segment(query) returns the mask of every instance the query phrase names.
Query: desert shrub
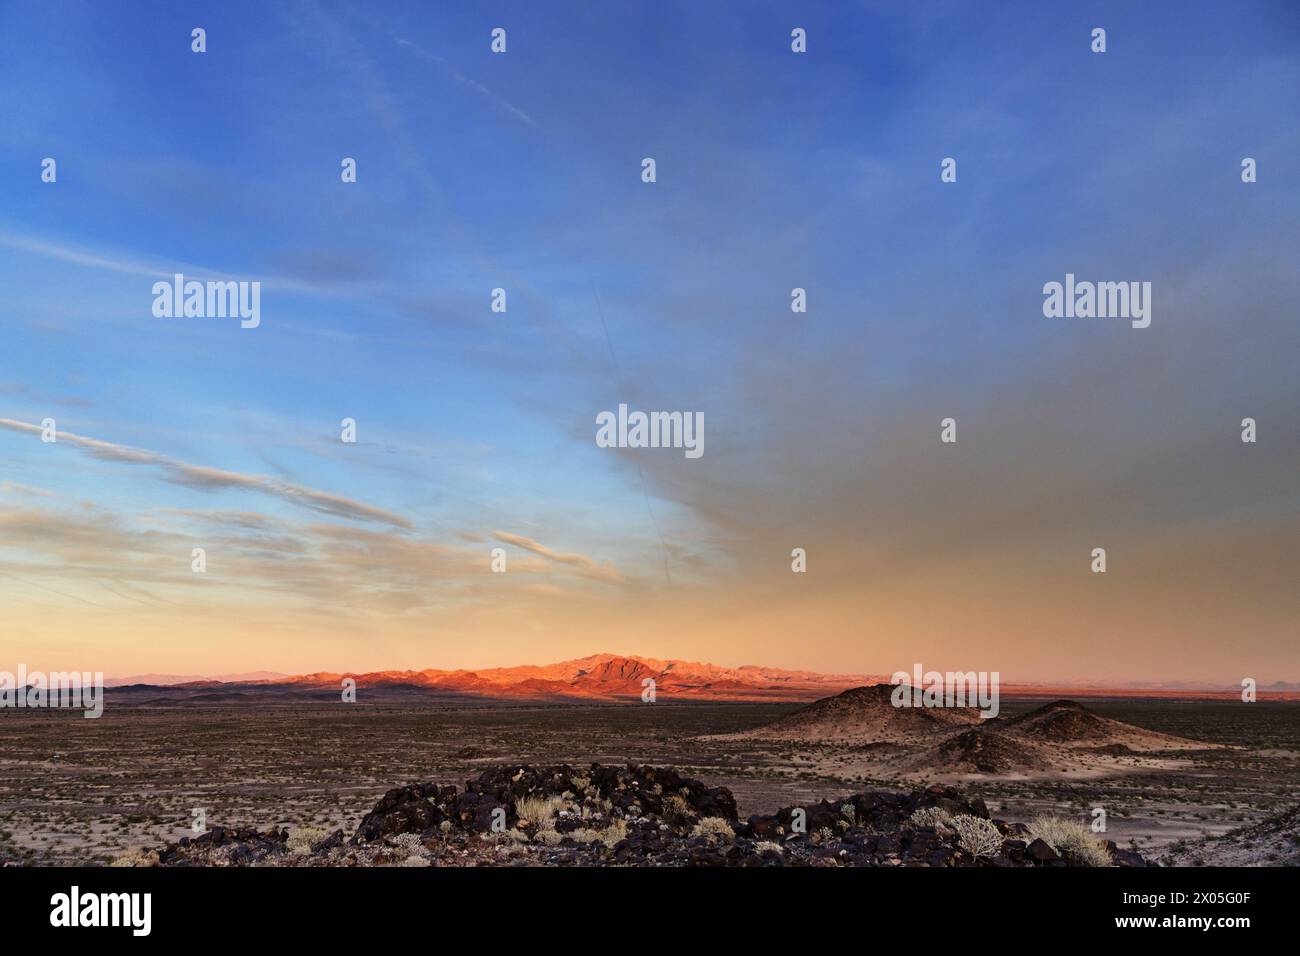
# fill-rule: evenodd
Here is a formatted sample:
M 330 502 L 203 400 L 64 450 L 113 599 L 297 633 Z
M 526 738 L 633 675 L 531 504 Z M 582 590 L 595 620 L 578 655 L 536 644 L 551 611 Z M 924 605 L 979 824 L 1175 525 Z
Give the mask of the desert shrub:
M 1109 866 L 1112 862 L 1104 840 L 1094 834 L 1080 822 L 1053 815 L 1043 815 L 1035 818 L 1028 824 L 1031 835 L 1042 840 L 1059 853 L 1085 865 L 1092 866 Z
M 730 838 L 734 836 L 734 831 L 731 825 L 726 819 L 719 817 L 707 817 L 700 820 L 692 830 L 692 836 L 717 836 Z
M 408 855 L 420 855 L 427 852 L 419 834 L 411 833 L 400 833 L 387 838 L 389 845 L 400 850 L 404 850 Z
M 965 814 L 961 814 L 950 818 L 947 825 L 951 826 L 959 835 L 959 845 L 975 858 L 996 856 L 1003 846 L 1004 838 L 995 825 L 989 820 Z
M 937 806 L 933 806 L 917 810 L 911 814 L 909 820 L 915 826 L 925 826 L 932 827 L 940 825 L 948 825 L 953 818 L 947 810 Z
M 515 803 L 515 810 L 521 824 L 532 823 L 545 830 L 561 808 L 565 807 L 565 801 L 557 797 L 526 796 L 517 799 Z
M 667 797 L 662 801 L 662 813 L 665 819 L 672 823 L 682 824 L 691 822 L 696 819 L 696 814 L 687 800 L 680 795 L 675 794 Z
M 562 836 L 555 829 L 547 828 L 538 831 L 534 836 L 534 840 L 549 846 L 556 846 L 561 842 Z
M 316 827 L 295 827 L 291 831 L 286 842 L 287 849 L 294 855 L 309 855 L 311 851 L 311 846 L 328 836 L 329 831 Z
M 607 846 L 612 847 L 627 837 L 627 824 L 622 820 L 615 820 L 603 831 L 601 839 Z

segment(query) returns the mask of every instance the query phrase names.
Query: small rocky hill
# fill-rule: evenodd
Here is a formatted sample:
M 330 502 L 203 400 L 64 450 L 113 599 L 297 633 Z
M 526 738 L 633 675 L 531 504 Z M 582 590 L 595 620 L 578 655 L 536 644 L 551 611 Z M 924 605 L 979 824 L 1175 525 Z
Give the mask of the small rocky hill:
M 1182 752 L 1213 746 L 1149 730 L 1102 716 L 1073 700 L 1056 700 L 1014 717 L 984 718 L 976 707 L 918 707 L 893 705 L 894 685 L 884 683 L 853 688 L 814 702 L 772 722 L 747 732 L 703 738 L 709 740 L 743 740 L 807 746 L 816 759 L 828 749 L 854 752 L 868 774 L 901 776 L 911 779 L 933 779 L 935 775 L 1003 775 L 1042 776 L 1117 772 L 1132 766 L 1153 766 Z
M 758 729 L 734 736 L 743 738 L 818 742 L 822 741 L 849 742 L 908 741 L 979 724 L 983 719 L 975 707 L 896 707 L 892 702 L 894 685 L 883 683 L 849 689 L 835 696 L 824 698 Z
M 1076 701 L 1063 699 L 1051 702 L 1019 716 L 989 721 L 988 728 L 1028 741 L 1069 746 L 1112 747 L 1125 747 L 1133 751 L 1150 750 L 1174 750 L 1200 748 L 1206 745 L 1188 739 L 1160 733 L 1101 716 Z
M 1106 759 L 1160 751 L 1175 751 L 1203 748 L 1205 744 L 1148 730 L 1099 715 L 1073 700 L 1056 700 L 1015 717 L 985 720 L 980 726 L 961 732 L 912 757 L 907 765 L 914 769 L 940 767 L 949 772 L 985 774 L 1033 774 L 1054 768 L 1082 772 L 1104 765 Z

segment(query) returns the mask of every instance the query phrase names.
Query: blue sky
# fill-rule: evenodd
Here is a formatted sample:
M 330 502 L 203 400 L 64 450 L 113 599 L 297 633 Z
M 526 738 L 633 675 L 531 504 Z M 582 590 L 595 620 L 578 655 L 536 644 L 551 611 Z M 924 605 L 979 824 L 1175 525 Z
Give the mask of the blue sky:
M 428 548 L 408 564 L 389 549 L 312 579 L 336 557 L 300 496 L 251 492 L 0 429 L 0 500 L 12 518 L 0 543 L 0 594 L 26 610 L 0 629 L 0 658 L 92 651 L 118 669 L 231 669 L 518 663 L 603 650 L 885 672 L 922 660 L 1041 677 L 1234 676 L 1245 667 L 1294 679 L 1296 469 L 1297 51 L 1300 17 L 1294 4 L 429 4 L 62 4 L 12 3 L 0 10 L 0 266 L 0 418 L 31 424 L 53 416 L 67 432 L 186 464 L 278 480 L 403 516 L 403 526 L 331 513 L 338 528 L 385 535 L 384 549 Z M 151 283 L 176 271 L 262 281 L 262 324 L 152 317 Z M 704 412 L 706 456 L 596 449 L 594 415 L 617 404 Z M 1041 285 L 1065 275 L 1154 282 L 1154 324 L 1043 318 Z M 194 596 L 185 542 L 221 539 L 231 555 L 221 589 Z M 1105 540 L 1129 574 L 1099 599 L 1074 558 Z M 531 541 L 508 588 L 479 575 L 497 531 Z M 126 634 L 172 628 L 202 616 L 203 649 L 153 651 Z M 211 648 L 232 627 L 285 633 L 259 660 Z M 1041 646 L 1041 632 L 1107 640 L 1084 664 Z M 101 528 L 95 544 L 33 531 L 38 517 Z M 231 514 L 255 512 L 278 530 L 227 538 Z M 1244 414 L 1267 423 L 1247 462 L 1235 437 Z M 957 416 L 962 439 L 946 460 L 934 439 L 942 416 Z M 818 573 L 793 584 L 788 555 L 808 546 Z M 791 287 L 808 288 L 809 314 L 790 314 Z M 359 445 L 337 441 L 342 417 L 358 420 Z M 1259 183 L 1240 183 L 1241 157 L 1258 159 Z M 790 53 L 791 27 L 807 28 L 809 53 Z M 489 312 L 490 289 L 507 289 L 508 313 Z M 58 183 L 39 181 L 43 157 L 58 159 Z M 342 157 L 358 160 L 358 183 L 340 182 Z M 1229 654 L 1221 637 L 1241 628 L 1253 636 Z M 944 156 L 958 159 L 958 182 L 939 182 Z M 508 30 L 508 53 L 490 53 L 489 32 Z M 640 182 L 642 157 L 657 159 L 658 183 Z M 1092 27 L 1107 29 L 1107 53 L 1089 51 Z M 207 53 L 190 52 L 192 27 L 207 29 Z

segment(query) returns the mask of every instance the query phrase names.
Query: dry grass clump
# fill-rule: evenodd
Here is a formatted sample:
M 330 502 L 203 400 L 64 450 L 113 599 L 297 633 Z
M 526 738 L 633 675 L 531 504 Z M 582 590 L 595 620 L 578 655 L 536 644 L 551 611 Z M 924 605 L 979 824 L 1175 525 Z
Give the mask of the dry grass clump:
M 305 827 L 296 827 L 291 830 L 286 843 L 288 849 L 293 855 L 304 856 L 311 854 L 311 846 L 329 835 L 329 831 L 323 828 L 303 826 Z
M 137 850 L 117 857 L 110 862 L 110 867 L 146 867 L 159 865 L 159 854 L 155 851 L 146 852 Z
M 689 802 L 681 795 L 674 794 L 662 799 L 662 815 L 669 823 L 682 824 L 693 822 L 697 817 Z
M 625 821 L 621 820 L 616 820 L 602 830 L 596 830 L 588 828 L 581 828 L 566 834 L 578 843 L 591 843 L 600 842 L 611 848 L 625 838 L 627 829 Z
M 1035 818 L 1027 825 L 1032 836 L 1041 839 L 1059 853 L 1085 865 L 1103 867 L 1112 865 L 1112 861 L 1104 840 L 1094 834 L 1082 823 L 1055 815 L 1043 815 Z
M 520 825 L 533 824 L 543 829 L 547 829 L 559 811 L 565 808 L 566 804 L 564 800 L 558 797 L 525 796 L 517 799 L 515 803 L 515 809 Z
M 719 817 L 707 817 L 701 819 L 692 830 L 692 836 L 715 836 L 729 838 L 735 835 L 733 827 L 726 819 Z

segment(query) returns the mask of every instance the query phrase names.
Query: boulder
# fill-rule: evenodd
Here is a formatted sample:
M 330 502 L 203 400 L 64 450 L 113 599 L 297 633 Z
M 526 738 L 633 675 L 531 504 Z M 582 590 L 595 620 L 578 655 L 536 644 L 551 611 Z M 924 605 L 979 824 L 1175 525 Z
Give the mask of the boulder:
M 1060 854 L 1041 838 L 1036 838 L 1026 847 L 1025 852 L 1026 857 L 1035 863 L 1040 864 L 1050 863 L 1061 859 Z

